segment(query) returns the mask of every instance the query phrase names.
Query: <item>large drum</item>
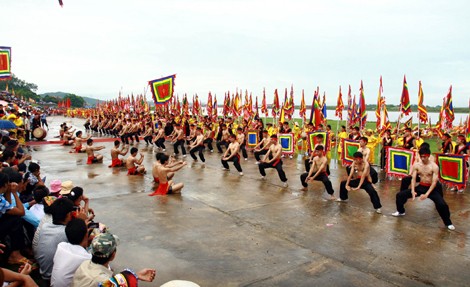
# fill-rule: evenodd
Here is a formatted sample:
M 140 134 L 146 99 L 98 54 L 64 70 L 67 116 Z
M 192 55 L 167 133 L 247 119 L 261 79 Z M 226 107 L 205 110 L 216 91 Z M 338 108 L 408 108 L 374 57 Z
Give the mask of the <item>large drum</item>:
M 40 127 L 39 127 L 33 130 L 33 136 L 38 140 L 43 140 L 47 135 L 47 131 L 44 129 Z

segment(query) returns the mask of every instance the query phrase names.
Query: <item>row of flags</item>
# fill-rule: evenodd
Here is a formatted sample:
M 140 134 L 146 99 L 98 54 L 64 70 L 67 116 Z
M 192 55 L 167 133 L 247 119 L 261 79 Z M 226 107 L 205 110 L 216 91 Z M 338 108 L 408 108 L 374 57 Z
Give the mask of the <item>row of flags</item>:
M 246 120 L 257 118 L 261 115 L 268 116 L 269 112 L 266 97 L 266 92 L 264 88 L 260 106 L 258 106 L 258 96 L 253 98 L 252 94 L 237 89 L 235 93 L 226 92 L 224 96 L 222 116 L 242 117 Z M 166 84 L 166 89 L 159 90 L 152 87 L 154 100 L 158 109 L 177 115 L 190 115 L 203 116 L 202 105 L 197 94 L 193 96 L 191 112 L 187 94 L 183 95 L 180 105 L 179 96 L 173 97 L 172 93 L 174 81 Z M 348 89 L 347 102 L 347 126 L 359 125 L 364 130 L 367 120 L 367 116 L 365 96 L 363 82 L 361 81 L 358 98 L 352 95 L 350 84 Z M 289 91 L 286 87 L 284 94 L 284 100 L 281 106 L 278 90 L 274 89 L 274 96 L 271 108 L 271 116 L 282 121 L 292 119 L 295 110 L 293 85 Z M 321 97 L 319 87 L 314 92 L 308 123 L 312 123 L 316 128 L 321 128 L 326 122 L 327 115 L 326 94 Z M 377 100 L 376 115 L 376 128 L 380 133 L 391 128 L 386 105 L 386 99 L 383 95 L 382 77 L 380 77 L 380 83 Z M 454 118 L 452 102 L 452 85 L 444 99 L 437 125 L 437 129 L 451 129 Z M 400 111 L 405 117 L 411 113 L 411 105 L 406 76 L 404 76 L 402 93 L 400 103 Z M 418 106 L 418 121 L 423 124 L 430 122 L 424 102 L 423 84 L 419 81 Z M 209 92 L 206 108 L 207 115 L 214 118 L 218 117 L 217 110 L 217 98 Z M 342 120 L 345 107 L 343 100 L 342 91 L 340 85 L 335 112 L 335 116 Z M 307 122 L 307 108 L 305 100 L 304 91 L 302 90 L 299 114 L 303 120 Z M 148 82 L 153 87 L 168 77 Z M 164 96 L 167 100 L 163 101 L 159 98 Z

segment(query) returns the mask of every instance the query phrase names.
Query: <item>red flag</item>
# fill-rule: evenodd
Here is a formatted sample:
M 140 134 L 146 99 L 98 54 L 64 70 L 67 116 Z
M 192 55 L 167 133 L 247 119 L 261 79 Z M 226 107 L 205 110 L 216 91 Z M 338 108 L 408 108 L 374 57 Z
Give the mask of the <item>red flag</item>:
M 424 95 L 422 87 L 421 81 L 419 81 L 419 85 L 418 102 L 418 116 L 419 120 L 421 123 L 426 124 L 428 119 L 427 112 L 427 110 L 423 103 L 424 101 Z
M 339 92 L 338 96 L 336 109 L 335 111 L 335 115 L 340 118 L 341 121 L 342 119 L 342 112 L 344 108 L 344 104 L 342 98 L 341 86 L 339 86 Z
M 279 102 L 278 94 L 277 89 L 275 89 L 274 96 L 274 98 L 272 108 L 272 116 L 276 118 L 278 116 L 280 107 Z
M 306 116 L 306 106 L 304 96 L 304 90 L 302 90 L 302 97 L 301 102 L 300 109 L 299 113 L 300 115 L 303 119 L 305 122 Z
M 266 99 L 265 88 L 263 88 L 263 97 L 261 107 L 261 113 L 264 113 L 266 117 L 267 116 L 269 112 L 268 112 Z
M 362 80 L 361 79 L 360 96 L 359 108 L 360 112 L 360 124 L 361 130 L 365 128 L 366 124 L 367 116 L 366 106 L 364 93 L 363 84 Z
M 401 100 L 401 111 L 404 115 L 408 115 L 411 111 L 411 107 L 410 102 L 408 89 L 406 80 L 406 76 L 404 76 L 403 88 Z
M 212 114 L 213 107 L 212 104 L 212 97 L 211 92 L 209 92 L 207 102 L 206 108 L 207 112 L 207 115 L 210 117 Z
M 375 111 L 376 117 L 376 127 L 378 131 L 380 129 L 381 121 L 381 113 L 383 102 L 382 93 L 383 95 L 382 77 L 381 75 L 380 79 L 380 83 L 378 95 L 377 102 L 376 113 Z

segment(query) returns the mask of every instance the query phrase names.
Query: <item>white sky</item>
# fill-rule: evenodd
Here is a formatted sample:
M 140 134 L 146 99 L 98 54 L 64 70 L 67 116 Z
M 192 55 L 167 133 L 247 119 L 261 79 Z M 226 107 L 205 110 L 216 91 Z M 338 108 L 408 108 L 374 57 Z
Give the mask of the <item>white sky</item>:
M 406 73 L 412 104 L 417 104 L 418 80 L 423 82 L 426 105 L 440 105 L 452 83 L 454 106 L 468 106 L 470 91 L 470 0 L 439 1 L 433 0 L 330 0 L 326 1 L 276 0 L 127 0 L 63 0 L 64 8 L 60 7 L 57 0 L 0 0 L 1 21 L 0 30 L 0 46 L 12 46 L 12 71 L 20 78 L 39 85 L 39 93 L 61 91 L 102 99 L 116 98 L 121 87 L 124 95 L 142 93 L 149 80 L 177 73 L 175 93 L 192 95 L 196 92 L 204 102 L 209 91 L 216 94 L 220 104 L 226 91 L 234 92 L 237 87 L 260 97 L 265 86 L 268 102 L 272 102 L 273 92 L 277 87 L 282 100 L 285 88 L 294 85 L 295 103 L 300 104 L 301 89 L 305 89 L 306 100 L 309 105 L 317 84 L 322 94 L 326 90 L 328 106 L 335 106 L 339 85 L 342 85 L 343 98 L 346 102 L 347 85 L 351 84 L 354 93 L 358 94 L 360 80 L 364 81 L 366 103 L 376 103 L 380 75 L 383 76 L 384 93 L 388 103 L 398 104 L 402 89 L 403 75 Z

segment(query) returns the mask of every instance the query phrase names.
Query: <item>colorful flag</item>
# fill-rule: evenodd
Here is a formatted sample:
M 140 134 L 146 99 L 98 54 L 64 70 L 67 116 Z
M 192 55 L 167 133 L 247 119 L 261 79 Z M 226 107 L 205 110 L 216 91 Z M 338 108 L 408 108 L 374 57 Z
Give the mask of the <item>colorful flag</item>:
M 382 75 L 380 78 L 380 83 L 377 101 L 376 114 L 376 129 L 379 130 L 381 129 L 381 114 L 383 102 L 382 93 L 383 95 Z
M 275 89 L 274 96 L 274 98 L 272 108 L 272 115 L 275 119 L 279 114 L 279 108 L 280 110 L 279 99 L 277 89 Z
M 364 93 L 363 84 L 362 80 L 361 79 L 360 96 L 359 106 L 360 116 L 360 128 L 361 130 L 365 129 L 366 126 L 367 116 L 366 106 Z
M 207 115 L 210 117 L 211 117 L 213 109 L 212 102 L 212 97 L 211 92 L 209 92 L 206 106 Z
M 353 126 L 353 103 L 351 91 L 351 86 L 349 85 L 348 93 L 348 97 L 347 101 L 348 105 L 347 114 L 347 128 L 349 128 L 352 124 Z
M 404 177 L 409 175 L 411 166 L 414 162 L 415 158 L 414 157 L 416 152 L 403 148 L 387 147 L 386 154 L 386 160 L 387 158 L 385 169 L 386 174 L 390 176 Z
M 266 115 L 264 116 L 268 116 L 269 111 L 268 113 L 267 103 L 266 99 L 265 88 L 263 88 L 263 97 L 261 105 L 261 113 L 264 114 Z
M 449 89 L 449 91 L 445 99 L 445 103 L 444 108 L 445 108 L 444 113 L 446 121 L 446 128 L 451 130 L 453 122 L 455 118 L 452 101 L 452 84 Z
M 422 87 L 421 81 L 419 81 L 418 104 L 418 118 L 420 123 L 426 124 L 428 119 L 427 116 L 427 110 L 423 103 L 424 101 L 424 95 Z
M 11 79 L 12 75 L 11 70 L 11 47 L 0 47 L 0 80 L 7 80 Z
M 383 98 L 383 102 L 381 112 L 380 119 L 380 123 L 381 133 L 385 132 L 387 129 L 391 129 L 391 124 L 389 120 L 387 108 L 386 107 L 385 98 Z
M 342 99 L 341 86 L 339 86 L 339 92 L 338 96 L 336 109 L 335 112 L 335 116 L 340 118 L 341 121 L 342 119 L 342 113 L 344 108 L 344 104 Z
M 437 154 L 436 155 L 436 160 L 438 164 L 439 168 L 439 177 L 440 181 L 451 187 L 455 187 L 460 190 L 465 189 L 468 176 L 467 168 L 466 164 L 467 158 L 463 155 Z
M 218 116 L 218 107 L 216 95 L 214 95 L 213 111 L 212 118 L 216 120 L 217 120 Z
M 177 75 L 172 75 L 170 76 L 150 81 L 149 80 L 149 84 L 151 88 L 153 101 L 154 101 L 155 105 L 159 105 L 167 103 L 172 98 L 174 89 L 174 80 L 176 76 Z
M 324 92 L 323 99 L 321 107 L 323 120 L 322 120 L 325 125 L 326 125 L 327 121 L 327 114 L 326 97 L 326 92 Z
M 322 117 L 320 104 L 319 99 L 319 87 L 317 87 L 317 89 L 314 93 L 313 102 L 312 102 L 310 119 L 310 123 L 312 123 L 315 129 L 316 130 L 317 130 L 322 127 L 321 126 L 322 122 Z
M 344 166 L 348 166 L 352 164 L 354 160 L 354 154 L 360 147 L 360 146 L 359 142 L 353 140 L 345 139 L 341 139 L 342 151 L 341 155 L 342 165 Z
M 410 102 L 408 89 L 406 80 L 406 76 L 404 76 L 404 80 L 402 93 L 401 102 L 401 111 L 404 115 L 408 115 L 411 111 L 411 107 Z
M 412 121 L 413 117 L 411 117 L 404 123 L 404 127 L 407 128 L 412 128 Z
M 302 96 L 300 108 L 299 114 L 305 122 L 306 116 L 306 106 L 304 96 L 304 90 L 302 90 Z

